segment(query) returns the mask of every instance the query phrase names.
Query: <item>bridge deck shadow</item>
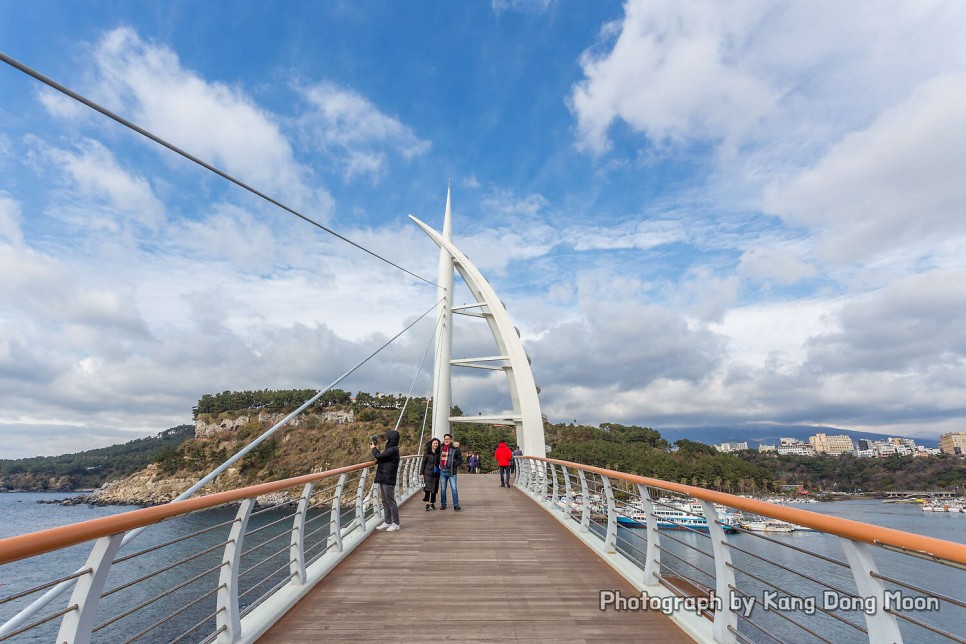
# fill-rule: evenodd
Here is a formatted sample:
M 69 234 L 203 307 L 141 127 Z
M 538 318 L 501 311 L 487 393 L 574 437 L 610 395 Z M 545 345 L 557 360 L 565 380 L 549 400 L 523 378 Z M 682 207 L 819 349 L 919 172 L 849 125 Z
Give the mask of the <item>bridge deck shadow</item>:
M 620 590 L 625 596 L 639 594 L 632 586 L 520 490 L 501 488 L 495 475 L 462 475 L 458 477 L 462 511 L 425 511 L 419 494 L 400 508 L 401 531 L 373 534 L 258 641 L 263 642 L 316 642 L 321 640 L 470 641 L 547 641 L 562 642 L 633 641 L 689 642 L 693 641 L 663 614 L 653 611 L 622 612 L 598 611 L 599 590 Z

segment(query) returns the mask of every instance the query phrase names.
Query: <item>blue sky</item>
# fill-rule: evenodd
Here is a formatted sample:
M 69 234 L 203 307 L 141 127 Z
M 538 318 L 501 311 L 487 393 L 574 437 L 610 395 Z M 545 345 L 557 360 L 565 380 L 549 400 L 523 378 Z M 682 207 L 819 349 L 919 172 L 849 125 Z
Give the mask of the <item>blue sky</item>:
M 447 3 L 335 2 L 0 2 L 0 50 L 416 273 L 434 279 L 438 251 L 406 217 L 407 213 L 440 227 L 448 181 L 452 184 L 455 241 L 489 278 L 506 303 L 531 355 L 544 413 L 556 421 L 621 422 L 667 427 L 746 423 L 809 423 L 926 436 L 966 429 L 966 181 L 966 6 L 947 2 L 764 3 L 702 2 L 565 3 L 556 0 Z M 433 304 L 434 289 L 334 239 L 3 64 L 0 77 L 0 457 L 63 453 L 142 436 L 190 420 L 190 408 L 202 394 L 224 390 L 324 386 Z M 351 390 L 407 392 L 433 328 L 427 321 L 341 386 Z M 500 380 L 458 372 L 453 397 L 468 413 L 504 411 L 510 404 Z M 453 357 L 493 354 L 484 327 L 459 321 Z M 430 389 L 424 372 L 415 392 Z

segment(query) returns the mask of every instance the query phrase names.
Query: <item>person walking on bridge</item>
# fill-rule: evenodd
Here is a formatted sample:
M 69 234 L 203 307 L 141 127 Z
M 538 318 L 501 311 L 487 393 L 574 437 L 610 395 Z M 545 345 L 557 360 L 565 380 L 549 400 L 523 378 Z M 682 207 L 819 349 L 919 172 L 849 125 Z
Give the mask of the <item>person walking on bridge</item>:
M 499 468 L 500 478 L 500 487 L 510 487 L 510 466 L 512 461 L 513 453 L 507 445 L 505 441 L 501 441 L 494 453 L 494 457 Z
M 384 521 L 376 526 L 376 530 L 396 531 L 400 530 L 398 508 L 395 498 L 395 488 L 400 456 L 399 448 L 400 436 L 398 431 L 391 429 L 385 432 L 386 442 L 385 450 L 380 451 L 377 447 L 373 436 L 371 443 L 372 455 L 377 463 L 375 481 L 379 485 L 380 495 L 384 509 Z
M 445 511 L 447 504 L 447 486 L 451 484 L 452 490 L 454 511 L 461 511 L 457 488 L 457 480 L 458 468 L 462 463 L 462 454 L 457 443 L 453 442 L 451 434 L 446 433 L 443 438 L 443 445 L 440 451 L 440 460 L 439 464 L 440 472 L 441 502 L 440 509 Z

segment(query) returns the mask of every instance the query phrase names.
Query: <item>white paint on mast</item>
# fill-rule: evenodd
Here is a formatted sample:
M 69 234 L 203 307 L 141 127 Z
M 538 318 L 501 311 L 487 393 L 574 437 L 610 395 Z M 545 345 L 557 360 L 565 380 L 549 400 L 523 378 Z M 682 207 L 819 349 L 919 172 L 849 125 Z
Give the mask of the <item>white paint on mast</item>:
M 437 328 L 435 354 L 433 415 L 432 436 L 441 440 L 444 434 L 450 433 L 450 412 L 452 405 L 451 374 L 452 336 L 453 313 L 454 261 L 452 256 L 446 248 L 440 246 L 440 253 L 437 283 L 438 287 L 437 298 L 440 302 L 437 318 Z M 450 187 L 448 184 L 442 236 L 446 241 L 452 243 L 452 232 Z

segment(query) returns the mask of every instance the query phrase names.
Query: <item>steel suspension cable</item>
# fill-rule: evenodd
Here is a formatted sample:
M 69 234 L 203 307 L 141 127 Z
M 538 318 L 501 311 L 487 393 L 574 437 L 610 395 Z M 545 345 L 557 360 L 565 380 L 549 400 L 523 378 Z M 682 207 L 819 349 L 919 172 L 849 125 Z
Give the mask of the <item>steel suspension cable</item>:
M 394 429 L 398 431 L 407 406 L 411 398 L 417 380 L 420 374 L 427 355 L 435 337 L 436 328 L 434 327 L 433 333 L 430 338 L 430 342 L 428 343 L 418 367 L 406 399 L 395 426 Z
M 437 284 L 406 269 L 357 243 L 230 175 L 226 172 L 208 163 L 96 103 L 0 51 L 0 60 L 60 92 L 172 151 L 297 217 L 407 274 L 435 287 Z

